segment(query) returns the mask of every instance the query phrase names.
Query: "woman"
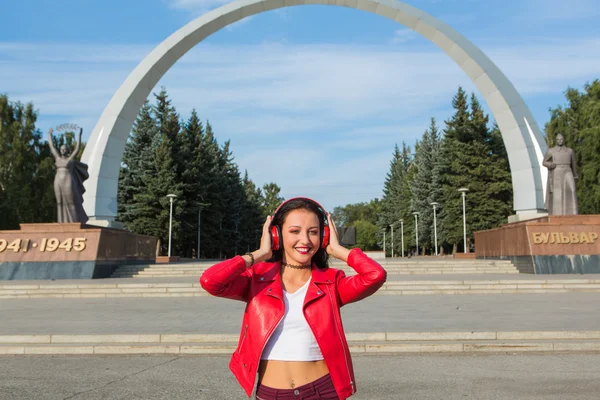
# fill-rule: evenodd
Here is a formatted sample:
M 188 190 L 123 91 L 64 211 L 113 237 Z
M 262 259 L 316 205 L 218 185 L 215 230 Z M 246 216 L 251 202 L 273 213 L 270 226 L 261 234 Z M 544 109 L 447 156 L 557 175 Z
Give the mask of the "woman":
M 54 146 L 52 135 L 53 131 L 50 127 L 48 134 L 48 141 L 51 152 L 55 159 L 56 171 L 54 182 L 54 190 L 57 203 L 57 223 L 66 223 L 79 222 L 84 223 L 88 221 L 88 217 L 83 207 L 83 196 L 85 189 L 83 183 L 89 176 L 87 169 L 87 165 L 76 160 L 75 157 L 79 151 L 81 142 L 82 130 L 80 127 L 77 144 L 74 151 L 69 155 L 69 148 L 64 144 L 60 146 L 60 154 Z
M 348 250 L 340 245 L 336 229 L 330 215 L 314 200 L 300 197 L 291 199 L 281 204 L 272 217 L 267 217 L 263 227 L 260 248 L 253 252 L 226 260 L 211 267 L 204 272 L 200 280 L 202 287 L 213 295 L 247 302 L 238 346 L 230 362 L 230 368 L 250 398 L 257 383 L 256 399 L 263 400 L 279 399 L 328 400 L 346 399 L 356 392 L 356 388 L 351 358 L 342 325 L 340 309 L 343 305 L 362 299 L 376 292 L 386 280 L 386 271 L 359 249 Z M 328 255 L 345 262 L 357 272 L 356 276 L 346 277 L 344 271 L 328 268 Z

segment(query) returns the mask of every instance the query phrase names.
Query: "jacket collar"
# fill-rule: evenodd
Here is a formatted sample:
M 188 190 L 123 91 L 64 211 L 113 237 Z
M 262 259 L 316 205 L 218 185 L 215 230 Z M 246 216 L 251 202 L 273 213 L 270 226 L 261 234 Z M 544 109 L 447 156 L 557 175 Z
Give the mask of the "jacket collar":
M 280 279 L 281 261 L 276 261 L 278 262 L 263 263 L 255 269 L 254 278 L 263 282 L 272 282 Z M 333 282 L 333 277 L 331 276 L 329 268 L 325 269 L 319 269 L 313 262 L 311 270 L 311 281 L 314 283 L 325 284 L 329 284 Z
M 254 278 L 264 283 L 271 283 L 265 290 L 266 295 L 277 298 L 283 301 L 283 288 L 280 275 L 281 263 L 279 260 L 278 262 L 264 263 L 255 271 Z M 323 290 L 316 284 L 329 284 L 333 283 L 333 279 L 329 273 L 329 269 L 324 270 L 319 268 L 313 263 L 312 267 L 311 280 L 305 299 L 304 305 L 324 295 Z

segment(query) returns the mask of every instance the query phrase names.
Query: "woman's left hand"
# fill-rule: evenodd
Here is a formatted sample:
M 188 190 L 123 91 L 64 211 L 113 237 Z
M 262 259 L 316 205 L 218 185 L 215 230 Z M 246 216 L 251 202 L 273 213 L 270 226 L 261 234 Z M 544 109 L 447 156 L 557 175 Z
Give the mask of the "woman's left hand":
M 330 231 L 329 243 L 326 249 L 327 253 L 332 256 L 345 262 L 347 262 L 348 254 L 351 252 L 339 243 L 339 238 L 336 226 L 332 218 L 330 213 L 327 213 L 328 224 Z

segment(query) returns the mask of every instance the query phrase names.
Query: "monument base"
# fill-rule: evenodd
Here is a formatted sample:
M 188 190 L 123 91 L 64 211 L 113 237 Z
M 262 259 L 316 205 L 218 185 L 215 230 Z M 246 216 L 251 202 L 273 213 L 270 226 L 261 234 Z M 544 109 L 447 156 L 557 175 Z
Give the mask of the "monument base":
M 464 253 L 455 253 L 453 256 L 454 259 L 476 259 L 476 253 L 466 253 L 462 252 Z
M 40 280 L 63 279 L 92 279 L 109 277 L 119 265 L 140 263 L 151 264 L 155 262 L 155 257 L 157 238 L 150 236 L 136 234 L 122 230 L 75 223 L 49 223 L 47 224 L 20 224 L 21 230 L 0 231 L 0 280 Z
M 178 257 L 180 256 L 156 256 L 156 263 L 158 264 L 167 263 L 171 263 L 178 262 L 180 258 Z
M 495 229 L 475 233 L 475 241 L 476 255 L 478 259 L 492 259 L 511 260 L 520 272 L 538 274 L 600 273 L 600 215 L 572 215 L 568 216 L 550 216 L 508 224 Z

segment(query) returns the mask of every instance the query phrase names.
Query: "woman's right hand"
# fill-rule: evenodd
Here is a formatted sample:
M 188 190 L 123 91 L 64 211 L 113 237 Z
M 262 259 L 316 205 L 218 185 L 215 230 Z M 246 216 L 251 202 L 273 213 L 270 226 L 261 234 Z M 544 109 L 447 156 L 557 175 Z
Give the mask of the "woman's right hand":
M 263 224 L 262 237 L 261 235 L 260 248 L 254 252 L 255 256 L 256 262 L 264 261 L 272 257 L 272 249 L 270 227 L 272 219 L 272 216 L 267 216 L 265 223 Z

